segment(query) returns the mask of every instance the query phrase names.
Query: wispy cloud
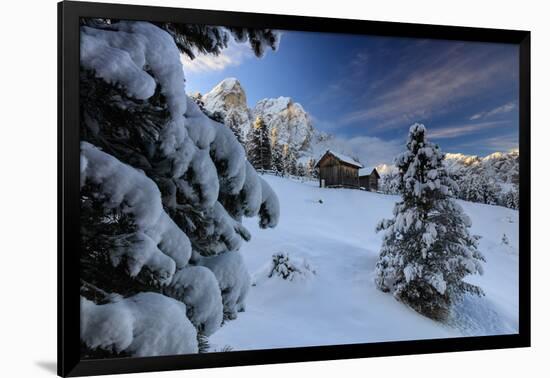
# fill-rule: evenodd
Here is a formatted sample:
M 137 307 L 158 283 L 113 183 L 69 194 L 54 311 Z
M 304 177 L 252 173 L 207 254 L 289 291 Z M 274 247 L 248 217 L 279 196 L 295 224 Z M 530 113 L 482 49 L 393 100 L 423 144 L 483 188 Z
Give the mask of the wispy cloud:
M 309 113 L 309 116 L 313 124 L 316 129 L 321 130 L 328 133 L 338 128 L 338 125 L 335 124 L 331 121 L 326 120 L 322 118 L 317 117 L 314 113 Z
M 363 136 L 361 137 L 354 137 L 348 140 L 349 145 L 355 152 L 355 153 L 366 166 L 375 166 L 381 164 L 391 164 L 396 156 L 403 151 L 403 142 L 398 140 L 385 140 L 375 137 L 367 137 Z
M 490 137 L 483 141 L 485 145 L 497 151 L 509 151 L 514 149 L 518 149 L 519 143 L 517 134 L 509 134 L 509 135 L 494 137 Z
M 472 148 L 479 149 L 485 153 L 492 153 L 496 151 L 503 152 L 510 151 L 519 148 L 519 142 L 517 133 L 510 133 L 508 134 L 484 138 L 471 142 L 458 144 L 453 146 L 453 152 L 463 152 L 464 149 Z
M 500 126 L 503 124 L 508 123 L 508 121 L 495 121 L 491 122 L 481 122 L 470 124 L 466 124 L 454 125 L 441 128 L 433 129 L 429 131 L 429 137 L 433 139 L 450 139 L 473 134 L 479 133 L 485 130 Z
M 310 99 L 310 103 L 316 105 L 333 105 L 335 98 L 348 98 L 356 105 L 360 105 L 371 100 L 370 95 L 374 92 L 379 93 L 379 88 L 383 88 L 390 82 L 403 75 L 403 70 L 399 69 L 391 70 L 389 74 L 386 74 L 381 77 L 378 73 L 371 72 L 371 66 L 380 61 L 389 60 L 396 64 L 391 55 L 394 51 L 393 48 L 386 48 L 382 47 L 373 52 L 367 49 L 362 49 L 354 51 L 352 55 L 343 57 L 343 61 L 337 68 L 331 81 L 327 84 L 323 90 L 319 91 Z M 414 52 L 426 42 L 423 39 L 418 41 L 409 43 L 399 51 L 400 56 L 408 62 L 415 61 Z M 336 126 L 344 125 L 349 123 L 345 116 L 333 124 Z M 357 94 L 364 93 L 364 97 Z M 350 94 L 354 95 L 350 98 Z
M 365 68 L 369 61 L 369 54 L 365 51 L 360 51 L 351 59 L 350 64 L 351 67 L 358 71 L 362 71 Z
M 309 103 L 313 105 L 322 105 L 331 104 L 332 101 L 339 96 L 343 96 L 347 91 L 346 86 L 344 80 L 339 80 L 329 84 L 322 90 L 316 93 L 309 98 Z
M 470 117 L 470 120 L 475 120 L 494 116 L 495 115 L 507 113 L 515 109 L 516 107 L 516 103 L 514 102 L 510 102 L 505 104 L 488 111 L 477 113 Z
M 374 107 L 348 115 L 346 122 L 367 121 L 379 121 L 379 127 L 386 127 L 395 125 L 405 121 L 412 121 L 419 118 L 424 118 L 438 113 L 442 113 L 454 102 L 476 92 L 486 83 L 497 75 L 502 67 L 497 63 L 482 70 L 474 71 L 467 70 L 467 62 L 460 62 L 452 64 L 446 64 L 433 70 L 421 72 L 415 72 L 413 76 L 404 81 L 399 83 L 392 89 L 381 95 L 378 102 Z
M 238 66 L 244 62 L 245 60 L 254 56 L 250 46 L 246 43 L 238 43 L 231 41 L 226 49 L 225 49 L 217 56 L 210 54 L 198 54 L 195 59 L 192 60 L 184 54 L 182 54 L 180 59 L 186 72 L 195 73 L 203 73 L 213 71 L 221 71 L 232 66 Z
M 365 90 L 356 110 L 343 115 L 339 122 L 342 126 L 361 122 L 378 129 L 400 127 L 407 123 L 435 116 L 447 114 L 463 102 L 486 92 L 487 88 L 499 82 L 501 78 L 515 74 L 515 67 L 511 61 L 494 58 L 500 53 L 487 48 L 478 48 L 466 43 L 458 43 L 447 46 L 437 46 L 438 54 L 418 54 L 418 49 L 427 43 L 415 45 L 415 49 L 406 49 L 402 55 L 387 58 L 400 60 L 396 68 L 383 77 L 370 78 L 366 69 L 369 59 L 364 60 L 365 64 L 361 68 L 364 74 L 362 79 L 354 85 L 365 85 Z M 487 116 L 512 110 L 513 103 L 487 112 Z

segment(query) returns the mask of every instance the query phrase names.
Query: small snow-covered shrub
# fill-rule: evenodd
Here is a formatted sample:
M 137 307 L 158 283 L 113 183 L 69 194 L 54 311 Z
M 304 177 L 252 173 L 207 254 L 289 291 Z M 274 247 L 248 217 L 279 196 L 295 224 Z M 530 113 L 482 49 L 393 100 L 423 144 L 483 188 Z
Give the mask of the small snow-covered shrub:
M 303 258 L 290 257 L 289 253 L 280 252 L 273 255 L 270 263 L 267 269 L 265 269 L 260 273 L 258 279 L 262 276 L 269 278 L 278 277 L 284 280 L 291 281 L 306 281 L 312 278 L 316 273 L 316 272 L 307 260 Z
M 496 250 L 502 253 L 512 254 L 513 255 L 518 253 L 518 249 L 516 245 L 512 242 L 508 236 L 504 233 L 501 238 L 500 243 L 495 243 L 489 247 L 489 249 L 494 250 Z

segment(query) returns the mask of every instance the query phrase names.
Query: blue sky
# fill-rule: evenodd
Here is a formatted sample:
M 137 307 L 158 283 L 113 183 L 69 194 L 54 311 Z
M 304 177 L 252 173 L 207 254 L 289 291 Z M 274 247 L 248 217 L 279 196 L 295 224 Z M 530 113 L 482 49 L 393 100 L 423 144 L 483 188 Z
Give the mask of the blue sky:
M 253 107 L 258 100 L 268 97 L 288 96 L 299 102 L 312 117 L 316 128 L 346 139 L 377 141 L 389 150 L 401 149 L 411 122 L 421 122 L 427 125 L 431 139 L 439 144 L 445 152 L 457 152 L 482 155 L 518 147 L 518 49 L 515 45 L 318 33 L 284 31 L 277 52 L 270 51 L 262 58 L 255 58 L 246 44 L 233 43 L 219 56 L 200 56 L 192 62 L 184 61 L 188 91 L 205 93 L 226 77 L 236 77 L 245 89 L 249 106 Z M 389 160 L 382 156 L 379 160 Z

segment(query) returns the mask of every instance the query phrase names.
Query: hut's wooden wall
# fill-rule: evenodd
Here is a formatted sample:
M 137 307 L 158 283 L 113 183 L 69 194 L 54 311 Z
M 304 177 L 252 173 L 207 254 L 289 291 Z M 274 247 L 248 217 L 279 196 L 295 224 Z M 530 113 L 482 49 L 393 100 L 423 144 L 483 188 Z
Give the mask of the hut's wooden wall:
M 340 164 L 341 178 L 341 185 L 345 186 L 354 187 L 358 187 L 359 183 L 358 168 L 356 168 L 342 164 L 341 166 Z
M 359 177 L 360 186 L 366 189 L 369 189 L 369 176 L 364 175 Z
M 377 191 L 378 189 L 378 179 L 376 175 L 375 174 L 372 174 L 368 175 L 360 176 L 359 179 L 360 186 L 363 187 L 368 190 L 373 191 Z
M 357 168 L 343 164 L 335 158 L 331 156 L 327 156 L 319 163 L 319 175 L 320 181 L 324 179 L 325 181 L 325 186 L 339 186 L 358 187 L 359 185 L 358 168 Z
M 370 175 L 369 176 L 369 190 L 373 191 L 377 191 L 378 189 L 378 178 L 376 175 L 372 174 Z

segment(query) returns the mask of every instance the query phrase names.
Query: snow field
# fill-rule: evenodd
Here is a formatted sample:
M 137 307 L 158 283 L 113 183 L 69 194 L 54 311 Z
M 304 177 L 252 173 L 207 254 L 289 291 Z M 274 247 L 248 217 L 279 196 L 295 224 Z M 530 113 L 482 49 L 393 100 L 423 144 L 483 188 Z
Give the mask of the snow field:
M 288 281 L 276 276 L 258 281 L 257 285 L 251 287 L 246 302 L 246 309 L 236 320 L 228 322 L 209 339 L 213 350 L 229 346 L 234 350 L 260 349 L 453 337 L 472 335 L 505 334 L 517 332 L 518 322 L 518 212 L 507 208 L 458 201 L 472 220 L 472 234 L 482 235 L 479 248 L 486 258 L 483 276 L 469 276 L 469 281 L 482 287 L 486 294 L 483 298 L 468 297 L 454 309 L 448 324 L 438 323 L 422 316 L 375 287 L 374 272 L 383 235 L 375 232 L 376 223 L 381 219 L 391 217 L 393 206 L 399 197 L 349 189 L 322 189 L 313 181 L 303 183 L 279 177 L 264 175 L 264 179 L 278 195 L 281 207 L 279 224 L 275 229 L 260 230 L 253 219 L 244 219 L 244 225 L 252 232 L 252 240 L 241 247 L 241 253 L 251 274 L 262 274 L 275 253 L 284 252 L 295 258 L 305 259 L 317 272 L 307 280 Z M 502 236 L 506 232 L 510 245 L 502 245 Z

